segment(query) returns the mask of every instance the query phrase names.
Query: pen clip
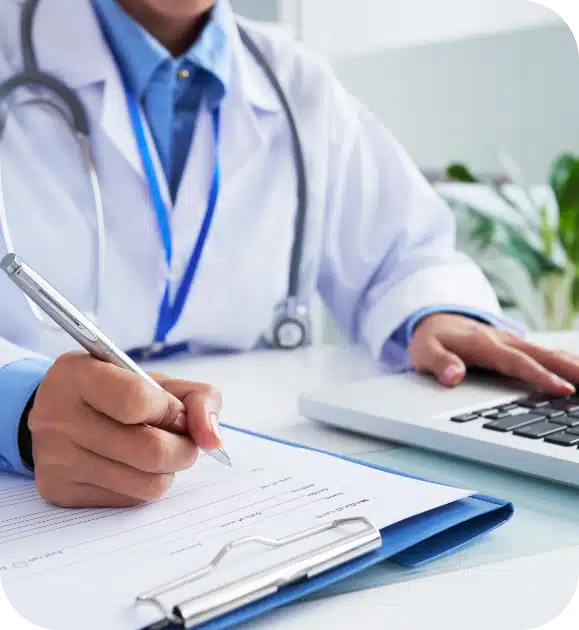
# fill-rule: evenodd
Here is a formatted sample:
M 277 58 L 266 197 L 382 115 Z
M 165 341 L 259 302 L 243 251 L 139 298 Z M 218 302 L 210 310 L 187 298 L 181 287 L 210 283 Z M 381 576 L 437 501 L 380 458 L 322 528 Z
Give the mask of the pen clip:
M 94 333 L 88 329 L 70 313 L 68 313 L 64 310 L 61 307 L 45 290 L 38 286 L 38 291 L 54 310 L 58 312 L 59 316 L 66 320 L 69 325 L 74 327 L 78 333 L 82 335 L 89 342 L 95 343 L 99 340 Z

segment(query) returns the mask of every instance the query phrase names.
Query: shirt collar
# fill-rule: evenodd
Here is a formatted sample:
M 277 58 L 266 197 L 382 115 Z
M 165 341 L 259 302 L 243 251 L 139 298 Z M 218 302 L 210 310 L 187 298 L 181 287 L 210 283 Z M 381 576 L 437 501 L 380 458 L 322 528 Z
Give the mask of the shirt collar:
M 96 0 L 51 0 L 51 2 L 39 2 L 35 24 L 35 39 L 38 58 L 43 70 L 58 77 L 73 89 L 77 90 L 100 83 L 106 85 L 112 78 L 113 84 L 118 80 L 119 67 L 105 38 L 102 27 L 95 11 Z M 242 43 L 237 28 L 237 21 L 248 29 L 257 42 L 259 36 L 254 24 L 234 14 L 228 0 L 218 0 L 220 15 L 224 15 L 226 40 L 231 50 L 231 65 L 226 97 L 235 92 L 235 98 L 241 98 L 249 104 L 262 111 L 276 112 L 281 110 L 281 104 L 274 90 L 262 70 Z M 13 68 L 22 68 L 22 59 L 17 28 L 7 34 L 8 54 Z M 78 28 L 63 29 L 62 25 L 67 23 L 76 24 Z M 273 69 L 280 74 L 277 64 L 272 61 Z M 282 86 L 285 81 L 281 74 Z
M 114 54 L 124 79 L 139 98 L 143 97 L 156 70 L 164 63 L 174 61 L 170 52 L 124 11 L 115 0 L 92 0 L 93 4 L 104 34 Z M 227 32 L 227 0 L 217 0 L 212 11 L 210 18 L 197 41 L 177 62 L 188 61 L 196 67 L 202 68 L 210 73 L 221 85 L 221 91 L 226 92 L 229 86 L 231 71 L 231 53 Z

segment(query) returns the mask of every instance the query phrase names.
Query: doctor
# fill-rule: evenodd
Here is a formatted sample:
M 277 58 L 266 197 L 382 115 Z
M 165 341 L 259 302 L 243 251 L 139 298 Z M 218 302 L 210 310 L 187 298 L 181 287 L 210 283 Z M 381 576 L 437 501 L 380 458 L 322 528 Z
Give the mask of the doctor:
M 394 369 L 414 368 L 434 372 L 445 386 L 459 384 L 468 365 L 480 365 L 525 379 L 554 394 L 570 394 L 579 378 L 579 365 L 573 357 L 552 353 L 525 342 L 501 320 L 496 298 L 479 270 L 455 250 L 453 218 L 394 139 L 367 110 L 347 94 L 326 65 L 296 43 L 245 21 L 238 25 L 227 0 L 28 0 L 4 0 L 0 5 L 0 73 L 2 104 L 0 154 L 4 214 L 0 254 L 13 249 L 80 308 L 92 314 L 114 342 L 137 358 L 183 352 L 246 351 L 267 343 L 290 348 L 308 340 L 307 306 L 317 290 L 345 334 Z M 193 465 L 198 446 L 208 449 L 219 447 L 220 395 L 209 385 L 159 378 L 166 391 L 154 391 L 136 376 L 78 353 L 69 337 L 42 320 L 5 276 L 0 279 L 0 464 L 6 470 L 34 475 L 42 497 L 62 506 L 132 505 L 158 497 L 167 489 L 175 472 Z M 97 180 L 86 177 L 83 133 L 87 138 Z M 186 403 L 187 417 L 177 416 L 178 399 Z M 28 22 L 29 37 L 20 38 L 20 21 Z

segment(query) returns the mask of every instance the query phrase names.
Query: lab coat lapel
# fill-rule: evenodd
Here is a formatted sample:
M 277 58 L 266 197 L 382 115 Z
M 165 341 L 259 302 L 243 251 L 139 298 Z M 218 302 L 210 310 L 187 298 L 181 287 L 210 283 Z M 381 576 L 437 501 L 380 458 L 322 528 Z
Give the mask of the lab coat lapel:
M 232 63 L 231 82 L 226 95 L 221 105 L 221 122 L 218 152 L 220 159 L 222 181 L 228 184 L 252 165 L 252 159 L 264 145 L 267 134 L 264 129 L 265 118 L 269 115 L 279 113 L 281 105 L 271 85 L 241 41 L 235 15 L 230 11 L 226 26 L 232 52 Z M 210 123 L 210 113 L 202 108 L 177 199 L 178 205 L 187 200 L 190 205 L 192 196 L 198 201 L 199 189 L 208 194 L 211 170 L 207 165 L 213 163 L 214 149 Z
M 251 168 L 257 150 L 266 143 L 269 127 L 282 108 L 273 88 L 262 70 L 241 40 L 235 16 L 231 13 L 227 29 L 232 51 L 233 63 L 232 79 L 229 91 L 222 104 L 222 130 L 223 140 L 221 149 L 223 157 L 223 175 L 233 179 L 247 168 Z
M 267 137 L 267 118 L 274 119 L 281 106 L 267 79 L 241 41 L 233 12 L 228 19 L 227 29 L 232 51 L 232 64 L 231 83 L 221 105 L 219 142 L 216 148 L 212 131 L 211 114 L 206 105 L 201 108 L 192 144 L 177 197 L 175 211 L 172 217 L 173 234 L 179 235 L 174 246 L 174 273 L 177 278 L 181 276 L 198 234 L 206 211 L 214 164 L 215 150 L 219 152 L 221 184 L 212 234 L 219 229 L 219 224 L 230 225 L 228 217 L 223 215 L 226 208 L 237 208 L 236 197 L 237 183 L 249 168 L 258 168 L 263 161 L 263 152 Z M 212 242 L 210 237 L 205 254 L 211 251 Z
M 97 85 L 100 98 L 94 105 L 93 118 L 99 120 L 102 129 L 115 147 L 124 157 L 138 175 L 144 179 L 144 173 L 127 106 L 122 79 L 112 54 L 104 38 L 90 0 L 52 0 L 39 3 L 35 23 L 34 36 L 40 65 L 43 70 L 57 76 L 82 95 L 84 89 Z M 235 15 L 230 11 L 227 27 L 232 49 L 233 65 L 231 85 L 222 105 L 220 144 L 222 179 L 226 182 L 232 182 L 253 164 L 253 158 L 264 143 L 266 117 L 279 112 L 280 104 L 274 91 L 261 69 L 244 46 L 239 35 Z M 177 205 L 191 206 L 192 196 L 199 207 L 205 208 L 209 182 L 206 176 L 201 183 L 198 176 L 208 170 L 201 166 L 208 158 L 209 137 L 196 142 L 189 154 Z M 168 202 L 168 188 L 161 169 L 157 169 L 165 198 Z M 159 167 L 153 143 L 149 142 L 154 160 Z
M 104 85 L 102 108 L 100 119 L 101 127 L 111 141 L 139 175 L 144 178 L 144 173 L 141 156 L 139 151 L 128 110 L 124 88 L 118 71 L 115 66 L 115 72 L 110 74 Z M 150 133 L 148 143 L 152 157 L 156 158 L 156 153 L 154 145 L 150 140 Z M 160 175 L 159 167 L 157 173 L 160 183 L 165 178 Z
M 112 54 L 104 38 L 90 0 L 46 0 L 39 3 L 35 20 L 34 37 L 37 49 L 39 64 L 44 71 L 55 75 L 82 95 L 85 89 L 99 85 L 100 102 L 94 104 L 93 118 L 99 121 L 102 129 L 116 148 L 125 158 L 139 175 L 144 176 L 140 156 L 130 121 L 122 80 Z

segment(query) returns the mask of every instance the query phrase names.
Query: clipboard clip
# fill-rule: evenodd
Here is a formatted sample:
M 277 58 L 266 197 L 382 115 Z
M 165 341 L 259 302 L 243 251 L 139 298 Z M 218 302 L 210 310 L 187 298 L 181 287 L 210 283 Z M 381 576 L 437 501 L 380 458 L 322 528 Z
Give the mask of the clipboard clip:
M 165 628 L 171 625 L 188 630 L 277 592 L 281 588 L 306 578 L 310 578 L 378 549 L 381 545 L 380 531 L 364 516 L 337 520 L 282 538 L 274 539 L 257 536 L 244 537 L 233 541 L 224 546 L 208 564 L 197 570 L 139 595 L 136 599 L 136 604 L 153 604 L 161 613 L 165 620 L 149 628 Z M 345 527 L 350 525 L 358 526 L 356 531 L 318 548 L 234 582 L 227 583 L 220 587 L 204 593 L 170 607 L 166 606 L 159 598 L 206 576 L 214 571 L 225 557 L 235 548 L 255 544 L 277 548 L 293 544 L 329 531 Z

